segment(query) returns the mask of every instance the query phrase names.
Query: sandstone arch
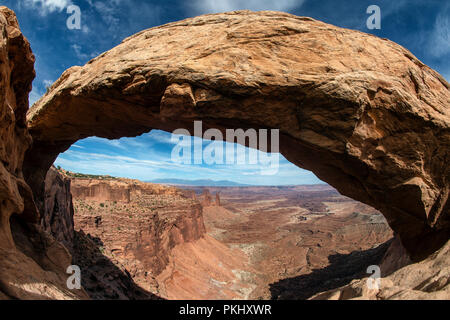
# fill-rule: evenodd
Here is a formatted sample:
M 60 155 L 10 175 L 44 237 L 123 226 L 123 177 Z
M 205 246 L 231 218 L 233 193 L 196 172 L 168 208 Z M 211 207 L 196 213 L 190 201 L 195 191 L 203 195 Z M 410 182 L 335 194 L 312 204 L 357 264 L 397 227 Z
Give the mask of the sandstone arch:
M 39 205 L 45 173 L 58 155 L 79 139 L 94 136 L 113 138 L 138 135 L 153 129 L 171 130 L 182 127 L 191 128 L 193 120 L 203 120 L 205 127 L 230 128 L 279 128 L 281 135 L 281 151 L 292 163 L 311 171 L 346 195 L 379 209 L 386 217 L 414 259 L 421 259 L 441 246 L 450 236 L 449 192 L 450 184 L 450 101 L 449 84 L 437 73 L 423 64 L 408 51 L 395 43 L 359 32 L 339 28 L 308 18 L 275 12 L 238 12 L 202 16 L 143 31 L 125 40 L 120 45 L 92 60 L 83 67 L 74 67 L 66 71 L 52 86 L 48 93 L 29 110 L 27 120 L 34 142 L 25 159 L 24 172 Z

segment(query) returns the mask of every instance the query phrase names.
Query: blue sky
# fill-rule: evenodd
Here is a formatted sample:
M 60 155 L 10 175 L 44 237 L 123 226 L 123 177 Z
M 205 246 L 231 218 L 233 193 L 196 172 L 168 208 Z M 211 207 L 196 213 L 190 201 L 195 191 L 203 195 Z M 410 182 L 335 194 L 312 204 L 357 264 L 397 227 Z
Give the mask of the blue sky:
M 0 5 L 6 5 L 16 12 L 23 32 L 30 41 L 36 57 L 36 77 L 30 97 L 31 104 L 45 92 L 47 86 L 54 82 L 64 70 L 74 65 L 82 65 L 99 54 L 119 44 L 124 38 L 144 29 L 201 14 L 242 9 L 261 10 L 279 10 L 302 16 L 309 16 L 339 26 L 359 30 L 392 40 L 406 47 L 422 61 L 442 74 L 446 79 L 450 79 L 450 0 L 396 0 L 370 1 L 360 0 L 341 1 L 333 0 L 279 0 L 275 1 L 259 0 L 196 0 L 186 1 L 168 0 L 162 1 L 142 0 L 0 0 Z M 58 158 L 56 164 L 73 171 L 96 174 L 107 174 L 147 180 L 166 178 L 230 180 L 245 183 L 267 185 L 298 184 L 311 184 L 320 182 L 312 173 L 299 169 L 280 156 L 279 174 L 269 176 L 260 174 L 260 166 L 214 165 L 184 165 L 172 162 L 170 157 L 174 144 L 170 142 L 170 134 L 158 130 L 139 137 L 110 141 L 93 137 L 78 142 Z M 66 9 L 73 3 L 81 8 L 81 30 L 69 30 L 66 26 L 67 14 Z M 377 4 L 381 9 L 381 30 L 367 30 L 367 6 Z

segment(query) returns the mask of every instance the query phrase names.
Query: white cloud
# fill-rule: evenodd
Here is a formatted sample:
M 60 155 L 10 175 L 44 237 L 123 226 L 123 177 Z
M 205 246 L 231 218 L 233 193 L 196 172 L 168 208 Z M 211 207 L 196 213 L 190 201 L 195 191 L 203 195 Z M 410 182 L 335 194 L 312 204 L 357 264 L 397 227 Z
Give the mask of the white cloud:
M 43 85 L 44 83 L 45 88 L 49 87 L 55 82 L 52 80 L 43 80 Z
M 435 21 L 434 28 L 430 40 L 430 51 L 432 55 L 436 57 L 440 57 L 445 55 L 450 54 L 450 5 L 445 8 L 439 13 Z
M 103 138 L 95 137 L 91 137 L 88 141 L 92 142 L 105 145 L 122 150 L 146 150 L 149 145 L 145 143 L 141 142 L 136 139 L 128 138 L 122 138 L 117 140 L 111 140 Z
M 71 47 L 75 52 L 76 57 L 82 62 L 86 62 L 91 59 L 97 56 L 99 54 L 95 52 L 95 53 L 88 54 L 84 52 L 82 47 L 80 45 L 76 44 L 72 44 Z
M 158 178 L 206 179 L 219 180 L 227 180 L 250 184 L 272 185 L 277 184 L 316 183 L 321 182 L 311 172 L 302 170 L 290 163 L 280 155 L 278 174 L 271 176 L 261 174 L 267 173 L 269 168 L 267 164 L 263 163 L 251 164 L 247 162 L 243 164 L 219 164 L 207 165 L 203 162 L 199 164 L 185 164 L 173 162 L 171 158 L 171 152 L 170 133 L 157 130 L 151 132 L 135 138 L 124 138 L 117 140 L 109 140 L 96 137 L 92 137 L 81 141 L 59 156 L 56 164 L 70 171 L 94 174 L 108 174 L 114 176 L 128 177 L 143 180 L 152 180 Z M 223 147 L 229 143 L 218 141 L 214 142 L 203 140 L 203 146 L 213 143 Z M 250 149 L 244 148 L 236 155 L 243 158 L 248 155 Z M 192 136 L 189 141 L 202 141 L 202 139 Z M 169 144 L 162 148 L 155 144 Z M 258 156 L 264 152 L 257 151 Z
M 43 93 L 39 92 L 34 86 L 31 92 L 30 91 L 29 99 L 29 103 L 30 107 L 32 105 L 42 97 Z
M 24 6 L 27 6 L 38 9 L 40 14 L 43 15 L 57 11 L 60 12 L 72 4 L 72 0 L 22 0 Z
M 276 1 L 270 0 L 223 0 L 219 1 L 215 0 L 194 0 L 191 6 L 195 14 L 214 13 L 238 10 L 243 10 L 245 9 L 257 11 L 265 10 L 286 11 L 301 7 L 305 0 L 280 0 Z

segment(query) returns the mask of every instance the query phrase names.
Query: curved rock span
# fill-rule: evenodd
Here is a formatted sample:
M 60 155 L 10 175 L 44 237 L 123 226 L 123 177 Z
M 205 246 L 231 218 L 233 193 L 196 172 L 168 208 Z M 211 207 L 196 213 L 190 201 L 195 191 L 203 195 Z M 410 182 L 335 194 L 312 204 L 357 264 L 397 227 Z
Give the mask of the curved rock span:
M 31 108 L 27 115 L 28 127 L 35 141 L 25 160 L 25 173 L 39 203 L 42 193 L 43 177 L 58 155 L 79 139 L 96 136 L 113 139 L 125 136 L 135 136 L 154 129 L 170 131 L 176 128 L 192 128 L 194 120 L 203 120 L 205 129 L 213 127 L 223 131 L 227 128 L 274 128 L 280 130 L 280 152 L 297 166 L 310 170 L 344 194 L 374 207 L 384 214 L 393 230 L 399 234 L 404 245 L 415 260 L 422 259 L 443 245 L 450 235 L 449 193 L 450 183 L 450 98 L 449 85 L 444 78 L 421 62 L 407 50 L 393 42 L 360 32 L 340 28 L 309 18 L 276 12 L 261 12 L 240 11 L 196 17 L 143 31 L 124 40 L 120 45 L 92 60 L 82 67 L 73 67 L 63 73 L 42 99 Z

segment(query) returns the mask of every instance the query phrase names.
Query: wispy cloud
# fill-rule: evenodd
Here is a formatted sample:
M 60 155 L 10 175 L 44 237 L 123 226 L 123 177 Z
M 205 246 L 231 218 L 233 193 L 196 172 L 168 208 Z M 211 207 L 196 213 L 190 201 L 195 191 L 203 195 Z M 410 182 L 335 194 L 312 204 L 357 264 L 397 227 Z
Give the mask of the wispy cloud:
M 143 29 L 152 27 L 159 24 L 160 18 L 162 14 L 162 10 L 159 3 L 134 0 L 85 0 L 90 5 L 83 13 L 85 17 L 84 20 L 87 25 L 85 25 L 86 31 L 95 30 L 103 30 L 100 36 L 103 36 L 106 31 L 109 37 L 107 40 L 115 39 L 120 40 L 137 32 Z
M 440 57 L 445 55 L 450 54 L 450 5 L 447 5 L 437 16 L 435 21 L 433 30 L 430 39 L 429 45 L 430 53 L 435 57 Z
M 82 47 L 80 45 L 76 44 L 72 44 L 71 47 L 74 51 L 76 56 L 80 61 L 85 61 L 93 58 L 98 54 L 96 53 L 91 53 L 89 54 L 84 52 Z
M 55 11 L 60 12 L 72 4 L 72 0 L 18 0 L 20 1 L 22 5 L 31 7 L 37 9 L 39 13 L 40 14 L 44 16 Z
M 37 88 L 33 87 L 32 91 L 30 92 L 29 99 L 29 104 L 30 106 L 34 104 L 34 103 L 40 99 L 43 94 L 43 93 L 38 90 Z
M 96 143 L 100 145 L 105 145 L 111 147 L 115 149 L 119 149 L 116 151 L 139 150 L 146 150 L 149 145 L 149 144 L 144 143 L 139 141 L 135 139 L 126 138 L 122 138 L 117 140 L 112 140 L 101 138 L 95 137 L 91 137 L 88 141 Z
M 47 87 L 51 86 L 54 82 L 53 80 L 43 80 L 43 83 L 45 87 Z
M 115 176 L 134 178 L 142 180 L 153 180 L 159 178 L 169 178 L 227 180 L 250 184 L 265 185 L 309 183 L 320 183 L 313 173 L 301 169 L 288 162 L 284 157 L 280 156 L 278 174 L 269 176 L 262 175 L 262 172 L 267 172 L 270 167 L 269 164 L 261 163 L 252 164 L 247 161 L 243 164 L 237 164 L 237 159 L 249 159 L 250 149 L 240 146 L 236 149 L 237 153 L 234 164 L 206 164 L 203 160 L 202 164 L 185 164 L 172 161 L 171 152 L 174 145 L 171 139 L 171 134 L 163 131 L 155 130 L 150 133 L 134 138 L 124 138 L 117 140 L 110 140 L 94 137 L 80 141 L 57 159 L 56 164 L 71 171 L 94 174 L 107 174 Z M 200 140 L 203 146 L 213 145 L 224 147 L 229 144 L 219 141 L 212 142 L 195 137 L 185 140 L 192 143 Z M 192 161 L 199 155 L 192 152 Z M 258 159 L 263 152 L 257 151 Z
M 268 0 L 223 0 L 219 1 L 215 0 L 195 0 L 189 5 L 194 14 L 210 13 L 214 13 L 246 9 L 251 10 L 257 11 L 266 10 L 285 11 L 289 11 L 293 9 L 300 8 L 304 2 L 304 0 L 280 0 L 276 1 Z

